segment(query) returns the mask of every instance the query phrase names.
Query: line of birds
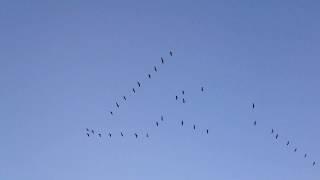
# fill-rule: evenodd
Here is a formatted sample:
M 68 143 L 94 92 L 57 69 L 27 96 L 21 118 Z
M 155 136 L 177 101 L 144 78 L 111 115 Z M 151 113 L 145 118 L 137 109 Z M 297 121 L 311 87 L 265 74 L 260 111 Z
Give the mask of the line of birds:
M 279 133 L 276 133 L 276 132 L 273 127 L 270 132 L 272 133 L 270 134 L 274 135 L 274 137 L 277 141 L 279 138 Z M 290 140 L 287 140 L 285 144 L 287 147 L 290 146 L 291 142 Z M 299 149 L 295 147 L 293 150 L 294 153 L 295 151 L 295 154 L 298 150 Z M 307 158 L 308 154 L 306 153 L 304 153 L 303 157 L 306 158 Z M 252 108 L 254 111 L 255 107 L 255 105 L 253 102 L 252 104 Z M 253 124 L 255 126 L 257 126 L 257 121 L 254 121 Z M 312 164 L 314 166 L 316 165 L 316 161 L 313 161 Z
M 137 87 L 133 87 L 132 89 L 132 93 L 135 94 L 137 90 L 138 87 L 139 89 L 142 85 L 141 81 L 137 81 L 136 84 L 137 82 Z M 158 66 L 154 65 L 156 66 L 153 66 L 153 70 L 155 73 L 158 72 L 159 68 L 158 70 Z M 161 62 L 161 65 L 164 65 L 165 63 L 165 61 L 163 57 L 160 58 Z M 127 101 L 127 96 L 123 95 L 125 96 L 122 96 L 122 100 L 125 101 Z M 148 79 L 151 79 L 152 78 L 151 73 L 148 73 L 147 76 Z M 120 107 L 120 105 L 118 101 L 115 103 L 117 108 L 119 109 Z M 110 110 L 109 112 L 112 117 L 114 114 L 114 110 Z M 173 52 L 171 51 L 169 51 L 169 55 L 172 57 L 173 56 Z

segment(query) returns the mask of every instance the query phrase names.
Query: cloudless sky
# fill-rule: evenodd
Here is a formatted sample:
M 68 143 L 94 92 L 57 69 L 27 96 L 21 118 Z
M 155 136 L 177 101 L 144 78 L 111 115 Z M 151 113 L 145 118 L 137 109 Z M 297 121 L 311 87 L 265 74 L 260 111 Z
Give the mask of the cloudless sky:
M 235 180 L 299 180 L 304 179 L 315 180 L 320 178 L 320 109 L 320 60 L 320 10 L 320 1 L 285 0 L 255 1 L 245 0 L 181 1 L 110 1 L 106 0 L 30 1 L 0 0 L 0 180 L 71 180 L 105 179 L 122 180 L 161 180 L 166 179 L 183 180 L 206 179 Z M 102 138 L 86 136 L 85 127 L 102 133 Z M 181 90 L 185 90 L 186 104 L 175 102 L 175 95 L 181 96 Z M 142 85 L 134 96 L 131 90 L 139 79 Z M 277 142 L 271 132 L 271 127 L 280 135 Z M 164 120 L 157 129 L 154 123 L 159 120 L 163 114 Z M 126 103 L 121 98 L 124 94 L 129 98 Z M 159 69 L 157 73 L 152 72 L 155 64 Z M 165 64 L 161 66 L 160 57 L 165 58 Z M 118 111 L 115 105 L 116 100 L 121 105 Z M 152 73 L 152 80 L 147 79 L 147 73 Z M 197 125 L 196 131 L 192 131 L 192 123 Z M 135 132 L 141 136 L 137 139 L 132 136 Z M 114 110 L 115 115 L 110 117 L 109 110 Z M 200 86 L 205 86 L 205 91 L 201 94 Z M 180 126 L 181 119 L 185 121 L 185 127 Z M 107 132 L 112 132 L 112 138 L 107 138 Z M 143 137 L 147 131 L 150 135 L 149 139 Z M 120 131 L 125 132 L 125 137 L 121 138 Z M 313 160 L 319 163 L 312 168 Z M 252 102 L 257 105 L 252 112 Z M 292 143 L 288 146 L 284 145 L 288 140 Z M 170 49 L 175 53 L 169 57 Z M 253 127 L 253 121 L 257 121 L 257 126 Z M 204 134 L 208 127 L 210 134 Z M 292 152 L 296 146 L 299 152 Z M 305 160 L 303 154 L 309 153 Z

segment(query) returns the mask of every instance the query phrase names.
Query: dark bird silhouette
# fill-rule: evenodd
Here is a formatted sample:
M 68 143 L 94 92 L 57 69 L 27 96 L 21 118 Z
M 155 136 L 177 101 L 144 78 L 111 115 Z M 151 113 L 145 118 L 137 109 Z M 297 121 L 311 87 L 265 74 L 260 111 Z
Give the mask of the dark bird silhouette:
M 122 138 L 124 136 L 122 132 L 121 133 Z
M 146 137 L 149 138 L 149 134 L 147 132 Z
M 110 114 L 113 115 L 113 112 L 111 111 L 110 110 Z
M 196 127 L 194 124 L 193 127 L 194 131 Z
M 305 159 L 307 156 L 307 154 L 305 154 L 304 157 Z
M 148 78 L 151 79 L 151 74 L 148 74 Z
M 173 54 L 173 52 L 171 51 L 169 53 L 171 57 Z
M 203 92 L 204 91 L 204 87 L 201 87 L 201 91 Z
M 255 104 L 253 102 L 252 104 L 252 108 L 254 109 L 255 108 Z
M 183 103 L 185 103 L 186 102 L 184 98 L 183 99 Z
M 126 96 L 123 96 L 123 98 L 126 102 L 127 99 Z
M 101 139 L 101 133 L 98 134 Z
M 138 138 L 138 134 L 136 133 L 134 134 L 136 138 Z
M 88 133 L 86 133 L 89 138 L 90 134 Z
M 178 96 L 176 96 L 176 100 L 178 100 Z
M 181 126 L 185 125 L 184 124 L 184 121 L 181 121 Z
M 89 131 L 88 127 L 87 129 L 86 127 L 86 131 Z
M 137 80 L 138 87 L 141 87 L 141 83 L 138 81 Z
M 297 152 L 297 148 L 296 149 L 295 147 L 294 152 Z
M 161 56 L 161 63 L 164 64 L 164 60 Z
M 277 133 L 276 135 L 276 139 L 278 139 L 279 135 Z
M 118 109 L 119 107 L 119 105 L 116 101 L 116 105 Z
M 157 121 L 156 124 L 157 128 L 159 125 L 159 123 Z
M 257 124 L 256 120 L 255 122 L 254 120 L 254 126 L 258 125 Z
M 183 89 L 182 92 L 183 96 L 185 93 Z
M 288 146 L 290 143 L 288 140 L 286 145 Z
M 157 72 L 157 68 L 158 67 L 154 66 L 154 71 Z
M 91 130 L 92 134 L 94 134 L 94 130 Z
M 271 132 L 272 135 L 274 133 L 274 129 L 272 129 Z
M 316 162 L 314 160 L 313 165 L 314 167 L 316 163 Z
M 134 88 L 132 90 L 134 94 L 136 92 Z
M 209 132 L 208 128 L 206 131 L 207 135 Z
M 164 119 L 163 115 L 161 115 L 161 121 L 165 120 Z
M 111 139 L 112 134 L 110 133 L 108 133 L 108 134 Z

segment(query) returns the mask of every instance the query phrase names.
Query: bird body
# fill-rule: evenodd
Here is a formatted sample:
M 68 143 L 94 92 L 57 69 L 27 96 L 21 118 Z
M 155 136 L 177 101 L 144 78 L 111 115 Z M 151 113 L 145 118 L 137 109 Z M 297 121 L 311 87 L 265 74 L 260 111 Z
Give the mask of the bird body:
M 156 124 L 157 128 L 159 125 L 159 123 L 157 121 Z
M 255 122 L 254 120 L 254 126 L 258 125 L 257 124 L 256 120 Z
M 141 84 L 138 80 L 137 85 L 138 83 L 138 87 L 141 87 Z
M 134 88 L 132 90 L 134 94 L 136 92 Z
M 181 121 L 181 126 L 185 125 L 184 124 L 184 121 Z
M 277 133 L 276 138 L 277 140 L 279 136 L 279 135 Z
M 151 79 L 151 74 L 148 74 L 148 78 Z
M 123 96 L 123 98 L 126 102 L 127 99 L 126 96 Z
M 119 105 L 116 101 L 116 105 L 118 109 L 119 107 Z
M 157 72 L 157 68 L 158 67 L 154 66 L 154 71 Z
M 290 144 L 289 140 L 286 145 L 288 146 Z
M 193 127 L 194 131 L 196 127 L 194 124 Z
M 161 63 L 164 64 L 164 60 L 161 56 Z
M 88 133 L 86 133 L 89 138 L 90 134 Z
M 134 134 L 136 138 L 138 138 L 138 134 L 136 133 Z
M 207 135 L 209 132 L 208 128 L 206 131 Z
M 171 57 L 173 54 L 173 52 L 171 51 L 169 53 Z
M 108 133 L 108 134 L 111 139 L 112 134 L 110 133 Z

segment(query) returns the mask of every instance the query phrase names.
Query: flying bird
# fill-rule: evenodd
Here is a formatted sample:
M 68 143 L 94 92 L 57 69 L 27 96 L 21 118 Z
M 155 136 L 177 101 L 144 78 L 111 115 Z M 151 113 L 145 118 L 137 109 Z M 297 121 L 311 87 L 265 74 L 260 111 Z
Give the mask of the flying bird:
M 258 125 L 257 124 L 256 120 L 255 122 L 254 120 L 254 126 Z
M 151 74 L 148 74 L 148 78 L 151 79 Z
M 316 163 L 316 162 L 314 160 L 313 165 L 314 167 Z
M 295 147 L 294 152 L 297 152 L 297 148 L 296 149 Z
M 89 138 L 90 134 L 88 133 L 86 133 Z
M 272 135 L 274 133 L 274 129 L 272 129 L 271 132 Z
M 98 134 L 101 139 L 101 133 Z
M 184 124 L 184 121 L 181 121 L 181 126 L 185 125 Z
M 204 87 L 201 87 L 201 91 L 203 92 L 204 91 Z
M 122 138 L 124 136 L 122 132 L 121 133 Z
M 164 64 L 164 60 L 161 56 L 161 63 Z
M 289 140 L 286 145 L 288 146 L 290 144 Z
M 113 115 L 113 112 L 111 111 L 110 110 L 110 114 Z
M 132 90 L 134 94 L 136 92 L 134 88 Z
M 108 134 L 111 139 L 112 134 L 110 133 L 108 133 Z
M 159 125 L 159 123 L 157 121 L 156 124 L 157 128 Z
M 136 138 L 138 138 L 138 134 L 136 133 L 134 134 Z
M 116 101 L 116 105 L 118 109 L 119 107 L 119 105 Z
M 127 99 L 126 96 L 123 96 L 123 98 L 126 102 Z
M 141 87 L 141 83 L 138 81 L 137 80 L 138 87 Z
M 88 127 L 87 129 L 86 127 L 86 131 L 89 131 Z
M 252 104 L 252 108 L 254 109 L 255 108 L 255 104 L 253 102 Z
M 147 132 L 146 137 L 149 138 L 149 134 Z
M 178 96 L 176 96 L 176 100 L 178 100 Z
M 185 93 L 183 89 L 182 92 L 183 96 Z
M 305 154 L 304 157 L 305 159 L 307 156 L 307 154 Z
M 208 128 L 206 131 L 207 135 L 209 132 Z
M 94 130 L 91 130 L 92 134 L 94 134 Z
M 183 103 L 185 103 L 186 102 L 184 98 L 183 99 Z
M 154 71 L 157 72 L 157 68 L 158 67 L 154 66 Z
M 161 115 L 161 121 L 165 120 L 164 119 L 163 115 Z
M 172 51 L 169 52 L 170 56 L 174 55 L 173 54 Z
M 277 133 L 276 135 L 276 139 L 278 139 L 279 135 Z
M 194 131 L 196 127 L 194 124 L 193 127 Z

